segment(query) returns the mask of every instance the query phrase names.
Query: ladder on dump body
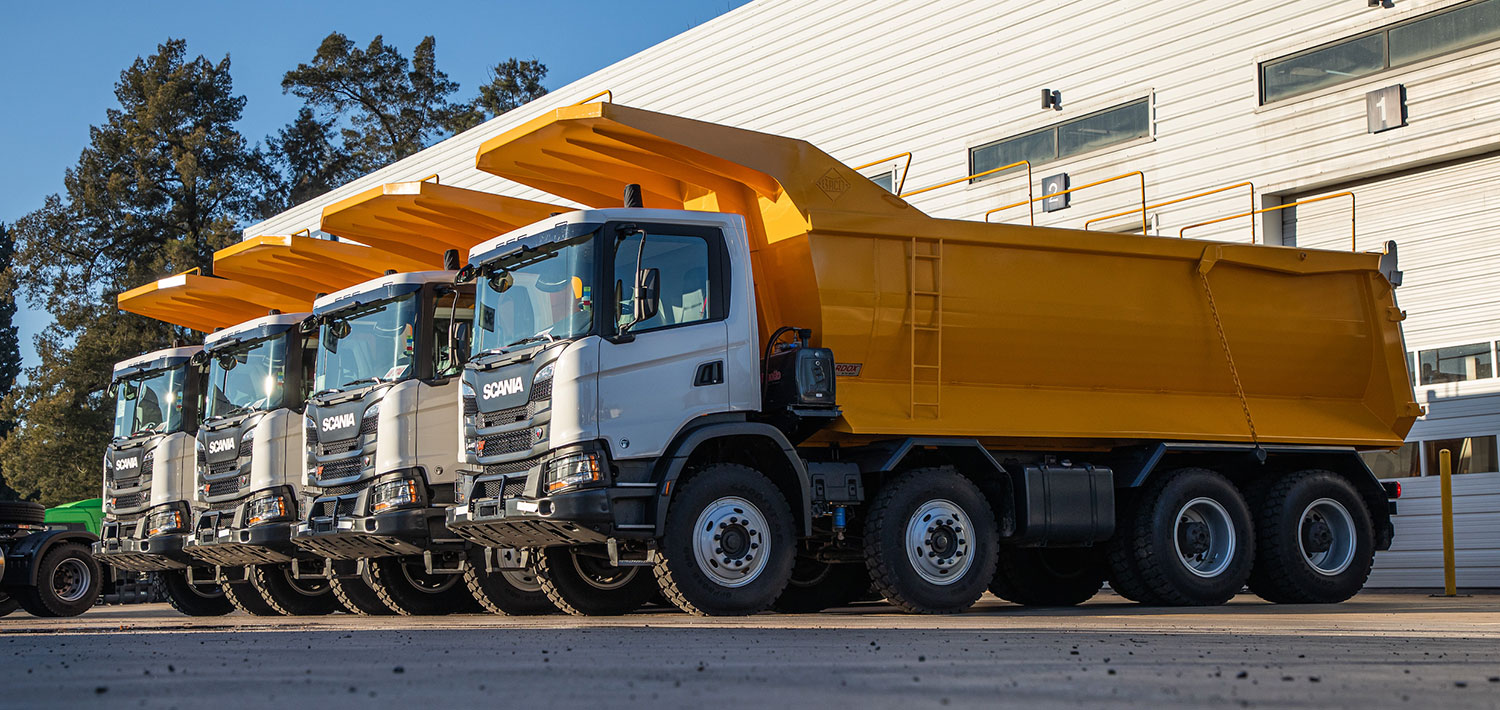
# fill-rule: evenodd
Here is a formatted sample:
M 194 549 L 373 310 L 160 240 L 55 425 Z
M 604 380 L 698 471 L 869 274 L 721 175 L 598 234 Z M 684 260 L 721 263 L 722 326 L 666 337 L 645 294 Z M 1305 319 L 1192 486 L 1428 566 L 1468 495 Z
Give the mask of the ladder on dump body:
M 910 240 L 909 271 L 910 337 L 910 401 L 909 418 L 916 419 L 920 411 L 934 418 L 940 417 L 943 307 L 942 286 L 942 259 L 944 244 L 942 239 L 926 239 L 914 237 Z

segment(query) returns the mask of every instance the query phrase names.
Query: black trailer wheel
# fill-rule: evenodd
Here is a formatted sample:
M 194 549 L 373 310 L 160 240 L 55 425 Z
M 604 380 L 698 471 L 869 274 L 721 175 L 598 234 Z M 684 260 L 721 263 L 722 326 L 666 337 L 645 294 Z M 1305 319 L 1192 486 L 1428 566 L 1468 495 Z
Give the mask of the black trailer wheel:
M 237 609 L 251 615 L 268 617 L 283 615 L 280 611 L 270 604 L 266 600 L 249 580 L 240 582 L 224 583 L 220 585 L 224 592 L 225 598 Z
M 334 595 L 329 581 L 324 579 L 297 579 L 293 578 L 290 563 L 256 565 L 250 568 L 250 583 L 268 606 L 281 615 L 292 616 L 310 616 L 331 614 L 342 608 L 339 601 Z
M 230 613 L 234 607 L 219 584 L 193 584 L 188 581 L 186 570 L 174 569 L 157 572 L 158 577 L 165 589 L 170 603 L 175 610 L 190 616 L 218 616 Z
M 949 467 L 911 470 L 887 482 L 871 503 L 864 536 L 866 564 L 876 590 L 892 604 L 909 613 L 941 614 L 962 612 L 975 604 L 995 574 L 998 534 L 993 512 L 977 486 Z
M 798 556 L 794 565 L 792 575 L 785 589 L 773 604 L 771 609 L 784 613 L 815 613 L 826 609 L 845 606 L 867 594 L 870 588 L 870 577 L 863 563 L 830 564 L 806 557 Z
M 549 600 L 561 611 L 576 616 L 609 616 L 626 614 L 637 609 L 652 599 L 657 593 L 658 585 L 650 570 L 639 566 L 613 567 L 607 558 L 580 553 L 573 547 L 553 547 L 536 550 L 534 568 L 538 582 Z
M 19 608 L 19 602 L 14 598 L 0 591 L 0 618 L 8 615 Z
M 1266 600 L 1278 603 L 1338 603 L 1353 597 L 1364 585 L 1373 566 L 1374 544 L 1371 517 L 1360 495 L 1346 478 L 1326 470 L 1306 470 L 1267 481 L 1252 490 L 1251 499 L 1256 531 L 1256 557 L 1249 581 L 1250 590 Z
M 365 573 L 359 577 L 336 577 L 329 582 L 335 597 L 343 608 L 351 614 L 374 616 L 384 616 L 395 615 L 397 612 L 385 603 L 376 592 L 369 574 Z
M 414 616 L 433 616 L 468 611 L 475 603 L 460 574 L 428 574 L 422 561 L 412 559 L 389 557 L 369 561 L 370 576 L 373 588 L 382 601 L 399 615 Z
M 101 568 L 87 547 L 79 543 L 65 542 L 54 545 L 43 555 L 36 569 L 37 582 L 35 586 L 12 588 L 11 592 L 20 606 L 33 615 L 41 617 L 66 617 L 77 616 L 92 607 L 97 600 L 102 584 Z
M 768 608 L 786 588 L 795 560 L 796 531 L 790 508 L 780 490 L 761 473 L 744 465 L 720 463 L 704 467 L 678 486 L 670 504 L 655 575 L 667 599 L 685 612 L 701 616 L 748 615 Z
M 1104 581 L 1106 565 L 1100 550 L 1093 548 L 1021 548 L 1005 546 L 1000 548 L 996 573 L 988 588 L 991 593 L 1004 600 L 1028 606 L 1051 607 L 1074 606 L 1087 601 L 1097 594 Z
M 486 571 L 482 554 L 476 553 L 469 560 L 464 573 L 464 579 L 470 593 L 486 611 L 493 614 L 517 616 L 552 614 L 559 610 L 548 598 L 533 569 L 498 569 Z
M 45 508 L 37 503 L 25 501 L 0 501 L 0 523 L 9 524 L 39 525 L 45 522 Z
M 1202 606 L 1223 604 L 1239 592 L 1248 578 L 1254 554 L 1253 530 L 1248 507 L 1238 489 L 1226 477 L 1205 468 L 1184 468 L 1166 474 L 1149 482 L 1140 494 L 1128 528 L 1117 532 L 1117 548 L 1129 559 L 1150 602 L 1176 606 Z

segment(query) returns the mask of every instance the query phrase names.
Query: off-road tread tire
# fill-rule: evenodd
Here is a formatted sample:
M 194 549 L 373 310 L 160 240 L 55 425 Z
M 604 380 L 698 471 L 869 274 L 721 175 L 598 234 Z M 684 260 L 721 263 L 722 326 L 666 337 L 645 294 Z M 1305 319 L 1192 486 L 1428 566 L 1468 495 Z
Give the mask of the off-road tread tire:
M 19 601 L 12 597 L 0 591 L 0 617 L 4 617 L 15 611 L 19 608 Z
M 978 487 L 950 467 L 914 469 L 889 480 L 875 497 L 867 518 L 864 536 L 865 546 L 865 562 L 874 588 L 887 602 L 908 613 L 925 614 L 954 614 L 966 611 L 982 596 L 994 575 L 998 548 L 998 526 L 990 506 Z M 983 529 L 971 531 L 975 539 L 973 549 L 983 553 L 975 563 L 979 568 L 970 570 L 982 583 L 973 585 L 972 592 L 941 606 L 922 603 L 903 588 L 897 564 L 907 565 L 904 548 L 896 560 L 888 560 L 880 543 L 888 526 L 895 526 L 903 532 L 907 521 L 893 509 L 911 489 L 931 485 L 932 481 L 946 478 L 951 490 L 971 499 L 975 506 L 968 511 L 973 525 Z
M 36 525 L 43 524 L 45 520 L 45 508 L 37 503 L 26 501 L 0 501 L 0 523 Z
M 72 617 L 83 613 L 96 604 L 103 583 L 101 567 L 87 547 L 75 542 L 63 542 L 53 546 L 42 556 L 36 568 L 39 583 L 35 586 L 12 588 L 13 600 L 29 613 L 38 617 Z M 90 570 L 90 588 L 83 598 L 75 602 L 65 602 L 56 596 L 51 583 L 53 570 L 67 558 L 79 558 Z
M 770 608 L 781 613 L 816 613 L 827 609 L 846 606 L 867 594 L 870 587 L 869 573 L 862 562 L 831 564 L 824 578 L 811 585 L 799 585 L 791 580 Z
M 287 572 L 274 564 L 250 566 L 250 583 L 268 606 L 283 616 L 320 616 L 333 613 L 343 608 L 341 603 L 334 595 L 331 588 L 320 594 L 308 596 L 292 588 L 285 576 Z
M 1255 552 L 1253 519 L 1241 493 L 1230 480 L 1213 470 L 1201 468 L 1182 468 L 1161 476 L 1146 485 L 1138 501 L 1126 544 L 1150 598 L 1168 606 L 1215 606 L 1224 604 L 1243 588 L 1249 575 Z M 1174 549 L 1154 550 L 1151 535 L 1160 528 L 1153 512 L 1158 500 L 1172 484 L 1188 476 L 1206 477 L 1233 494 L 1229 500 L 1218 500 L 1232 516 L 1237 506 L 1246 524 L 1242 535 L 1237 533 L 1241 570 L 1225 578 L 1224 589 L 1215 594 L 1197 593 L 1173 585 L 1168 572 L 1170 566 L 1180 565 Z
M 1107 567 L 1108 583 L 1113 591 L 1128 600 L 1146 605 L 1161 606 L 1167 603 L 1148 588 L 1141 575 L 1129 542 L 1129 534 L 1134 529 L 1137 507 L 1132 505 L 1116 508 L 1116 534 L 1104 545 L 1104 556 Z
M 559 610 L 548 597 L 545 591 L 529 592 L 516 588 L 508 583 L 498 570 L 494 572 L 484 572 L 484 560 L 471 558 L 464 572 L 464 581 L 470 593 L 483 610 L 491 614 L 509 616 L 528 616 L 556 614 Z M 497 590 L 499 594 L 492 594 L 485 580 L 486 575 L 500 576 L 500 583 L 504 585 L 504 589 Z
M 1332 471 L 1309 469 L 1261 481 L 1251 486 L 1249 498 L 1256 531 L 1256 557 L 1248 582 L 1249 589 L 1264 600 L 1280 604 L 1328 604 L 1346 601 L 1362 589 L 1371 571 L 1375 552 L 1371 516 L 1363 499 L 1347 479 Z M 1296 487 L 1309 483 L 1334 486 L 1347 495 L 1341 501 L 1349 511 L 1356 527 L 1364 531 L 1349 569 L 1345 571 L 1341 589 L 1326 584 L 1321 588 L 1314 583 L 1324 581 L 1315 572 L 1299 568 L 1305 563 L 1295 542 L 1276 534 L 1293 514 L 1300 520 L 1301 512 L 1288 507 L 1289 498 Z
M 284 614 L 269 603 L 255 587 L 248 581 L 237 582 L 220 584 L 226 597 L 235 608 L 252 616 L 268 617 L 283 616 Z
M 636 610 L 652 599 L 658 586 L 654 576 L 645 567 L 637 568 L 637 575 L 623 587 L 615 590 L 600 590 L 589 585 L 576 574 L 569 558 L 564 569 L 554 569 L 554 565 L 560 566 L 569 551 L 567 547 L 539 548 L 533 552 L 533 570 L 547 598 L 559 610 L 572 616 L 618 616 Z
M 1082 604 L 1096 595 L 1104 583 L 1105 576 L 1102 552 L 1091 548 L 1061 548 L 1057 549 L 1002 547 L 998 555 L 996 572 L 988 588 L 990 592 L 1001 599 L 1026 606 L 1043 607 L 1067 607 Z M 1042 556 L 1075 553 L 1086 556 L 1089 568 L 1075 576 L 1059 576 L 1043 564 Z
M 190 616 L 223 616 L 234 610 L 234 606 L 225 594 L 215 598 L 207 598 L 199 596 L 190 589 L 190 585 L 186 578 L 186 570 L 180 569 L 157 571 L 158 579 L 166 591 L 169 604 L 178 612 Z
M 783 592 L 791 575 L 795 554 L 797 532 L 790 507 L 780 489 L 761 472 L 741 464 L 717 463 L 703 468 L 678 485 L 668 512 L 659 559 L 653 570 L 664 597 L 681 610 L 693 616 L 730 616 L 751 615 L 771 607 Z M 683 503 L 696 495 L 705 495 L 705 504 L 732 493 L 753 502 L 765 518 L 771 539 L 769 551 L 763 552 L 772 556 L 758 578 L 737 593 L 754 586 L 758 588 L 759 598 L 739 605 L 713 605 L 704 597 L 713 591 L 712 582 L 701 576 L 692 552 L 691 534 L 679 550 L 673 532 L 685 526 L 692 533 L 701 510 Z
M 364 616 L 390 616 L 398 614 L 382 600 L 371 585 L 365 579 L 341 578 L 335 577 L 329 581 L 335 598 L 348 613 Z
M 462 579 L 442 592 L 435 593 L 417 592 L 409 594 L 401 588 L 407 581 L 394 579 L 394 571 L 391 566 L 406 563 L 400 558 L 376 558 L 368 561 L 372 588 L 383 603 L 402 616 L 439 616 L 465 612 L 473 608 L 474 601 Z

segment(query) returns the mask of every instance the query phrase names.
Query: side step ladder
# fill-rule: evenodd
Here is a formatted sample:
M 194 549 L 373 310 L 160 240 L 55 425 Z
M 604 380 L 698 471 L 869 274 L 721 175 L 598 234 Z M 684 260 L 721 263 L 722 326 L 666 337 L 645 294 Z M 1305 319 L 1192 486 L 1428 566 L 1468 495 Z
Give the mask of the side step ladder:
M 941 415 L 943 299 L 942 294 L 942 260 L 944 244 L 942 239 L 926 239 L 913 237 L 911 241 L 909 265 L 910 269 L 909 292 L 910 316 L 910 400 L 909 418 L 916 419 L 919 412 L 936 419 Z

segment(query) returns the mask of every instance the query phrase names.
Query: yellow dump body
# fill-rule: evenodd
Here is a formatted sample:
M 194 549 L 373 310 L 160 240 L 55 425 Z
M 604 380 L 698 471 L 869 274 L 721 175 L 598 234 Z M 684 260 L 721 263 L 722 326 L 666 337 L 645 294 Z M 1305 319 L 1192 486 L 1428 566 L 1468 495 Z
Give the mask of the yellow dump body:
M 762 336 L 782 324 L 811 328 L 817 344 L 832 349 L 840 368 L 837 397 L 844 417 L 819 438 L 849 442 L 904 435 L 979 437 L 994 446 L 1101 447 L 1142 440 L 1334 444 L 1364 447 L 1397 447 L 1420 411 L 1412 396 L 1392 288 L 1378 270 L 1378 255 L 1224 243 L 930 218 L 806 142 L 608 104 L 561 108 L 487 142 L 476 157 L 479 168 L 594 207 L 617 206 L 625 183 L 642 184 L 646 206 L 737 212 L 748 220 Z

